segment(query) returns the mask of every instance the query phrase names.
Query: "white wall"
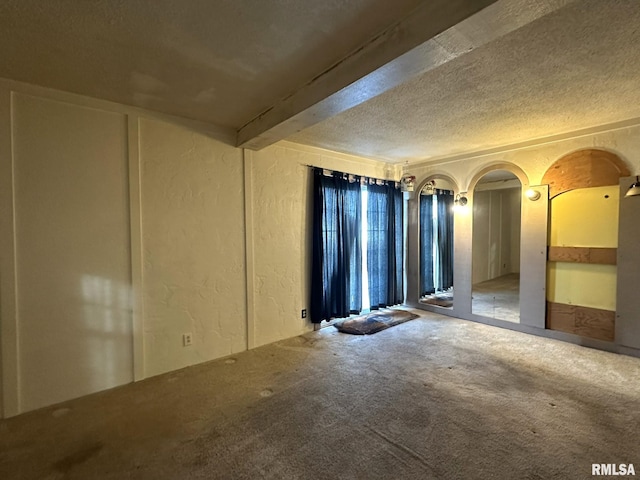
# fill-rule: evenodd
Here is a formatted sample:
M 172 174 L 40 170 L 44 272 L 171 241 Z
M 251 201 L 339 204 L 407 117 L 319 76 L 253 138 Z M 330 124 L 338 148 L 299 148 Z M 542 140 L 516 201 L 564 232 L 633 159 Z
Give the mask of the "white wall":
M 20 374 L 18 387 L 22 410 L 29 410 L 129 382 L 133 379 L 131 292 L 126 137 L 126 117 L 122 115 L 21 94 L 13 94 L 13 161 L 14 165 L 17 313 L 19 322 L 18 361 Z
M 144 376 L 151 376 L 234 353 L 246 349 L 246 312 L 243 173 L 242 151 L 198 133 L 159 120 L 140 118 L 139 137 L 141 167 L 143 267 L 144 335 Z M 193 346 L 183 347 L 183 333 L 193 333 Z
M 311 165 L 385 178 L 398 177 L 399 170 L 378 162 L 283 142 L 260 152 L 245 152 L 230 145 L 235 137 L 224 129 L 125 106 L 0 79 L 0 312 L 2 415 L 8 416 L 227 355 L 311 330 L 309 319 L 300 319 L 300 309 L 308 308 L 310 264 Z M 183 333 L 192 333 L 193 345 L 186 347 L 182 344 Z
M 246 307 L 244 203 L 242 151 L 228 145 L 227 132 L 214 127 L 76 95 L 0 80 L 0 223 L 1 269 L 0 280 L 0 337 L 2 341 L 2 416 L 9 416 L 246 349 Z M 182 347 L 182 333 L 193 333 L 193 346 Z
M 281 142 L 258 152 L 247 152 L 247 165 L 250 170 L 249 190 L 253 219 L 251 226 L 253 242 L 252 246 L 254 275 L 249 286 L 253 295 L 253 314 L 250 320 L 253 330 L 250 334 L 254 347 L 309 331 L 312 327 L 308 319 L 301 319 L 301 309 L 309 309 L 311 264 L 311 232 L 312 212 L 311 208 L 312 172 L 309 165 L 380 178 L 398 178 L 398 172 L 384 163 L 303 146 L 293 143 Z

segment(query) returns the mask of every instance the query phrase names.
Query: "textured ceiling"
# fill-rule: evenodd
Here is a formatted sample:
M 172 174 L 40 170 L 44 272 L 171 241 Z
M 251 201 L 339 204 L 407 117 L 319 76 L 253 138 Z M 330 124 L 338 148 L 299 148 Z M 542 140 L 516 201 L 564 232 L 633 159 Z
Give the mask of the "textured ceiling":
M 212 123 L 238 129 L 298 90 L 363 46 L 383 30 L 428 5 L 439 12 L 446 5 L 462 8 L 464 0 L 437 0 L 435 4 L 419 0 L 270 0 L 192 0 L 180 2 L 173 0 L 0 0 L 0 76 Z M 511 31 L 498 15 L 485 22 L 474 23 L 472 29 L 451 30 L 430 41 L 446 53 L 445 38 L 453 37 L 464 54 L 450 56 L 421 75 L 408 74 L 398 86 L 291 136 L 290 141 L 393 162 L 430 160 L 493 148 L 640 117 L 640 0 L 498 0 L 492 7 L 507 12 L 523 5 L 537 13 Z M 486 32 L 506 32 L 496 37 Z
M 2 0 L 0 4 L 0 76 L 3 77 L 237 128 L 241 126 L 369 40 L 394 21 L 405 16 L 419 4 L 421 0 L 272 0 L 190 0 L 186 1 L 168 0 Z
M 516 31 L 411 80 L 367 102 L 289 137 L 291 141 L 395 162 L 425 160 L 488 149 L 633 118 L 640 117 L 640 0 L 581 0 L 531 23 Z

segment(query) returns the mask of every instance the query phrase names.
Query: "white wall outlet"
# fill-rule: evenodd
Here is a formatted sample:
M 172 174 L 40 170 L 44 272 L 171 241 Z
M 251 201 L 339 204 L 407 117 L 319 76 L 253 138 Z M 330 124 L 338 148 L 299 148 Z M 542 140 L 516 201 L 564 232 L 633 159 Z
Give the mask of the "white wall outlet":
M 183 346 L 191 346 L 192 344 L 192 333 L 187 333 L 183 334 Z

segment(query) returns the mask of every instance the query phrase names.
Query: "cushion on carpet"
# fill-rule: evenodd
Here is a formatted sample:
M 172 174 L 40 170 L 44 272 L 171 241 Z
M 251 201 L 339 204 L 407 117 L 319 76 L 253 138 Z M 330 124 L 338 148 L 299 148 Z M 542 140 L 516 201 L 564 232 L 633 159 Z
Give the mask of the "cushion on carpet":
M 417 318 L 418 315 L 402 310 L 386 310 L 373 313 L 367 315 L 339 320 L 332 324 L 341 332 L 358 335 L 373 334 L 398 324 Z
M 452 307 L 453 303 L 453 294 L 439 294 L 437 295 L 433 295 L 420 299 L 420 303 L 434 305 L 444 307 Z

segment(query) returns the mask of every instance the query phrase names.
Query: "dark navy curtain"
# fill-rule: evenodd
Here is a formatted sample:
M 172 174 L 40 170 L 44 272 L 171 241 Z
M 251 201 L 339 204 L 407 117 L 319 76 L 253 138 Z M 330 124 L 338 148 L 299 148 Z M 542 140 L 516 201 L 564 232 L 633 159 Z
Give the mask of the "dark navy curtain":
M 322 169 L 314 169 L 313 200 L 313 245 L 310 316 L 312 323 L 319 323 L 323 320 L 345 317 L 353 313 L 359 313 L 362 308 L 362 296 L 361 207 L 361 191 L 360 178 L 351 176 L 351 182 L 348 175 L 336 172 L 329 176 L 325 176 Z
M 368 202 L 367 207 L 367 262 L 369 293 L 371 310 L 402 303 L 403 299 L 403 244 L 402 240 L 403 220 L 403 209 L 402 194 L 399 188 L 395 187 L 395 182 L 385 182 L 381 184 L 373 184 L 367 185 Z
M 420 195 L 419 204 L 420 252 L 420 295 L 424 296 L 435 292 L 434 277 L 434 251 L 433 246 L 434 242 L 433 215 L 433 201 L 434 195 Z
M 436 190 L 437 208 L 438 250 L 439 264 L 437 269 L 436 286 L 436 290 L 447 290 L 453 286 L 453 207 L 454 201 L 453 192 L 445 190 Z
M 419 208 L 420 222 L 420 296 L 428 295 L 438 291 L 447 290 L 453 286 L 453 206 L 454 202 L 453 191 L 435 189 L 432 195 L 421 195 Z

